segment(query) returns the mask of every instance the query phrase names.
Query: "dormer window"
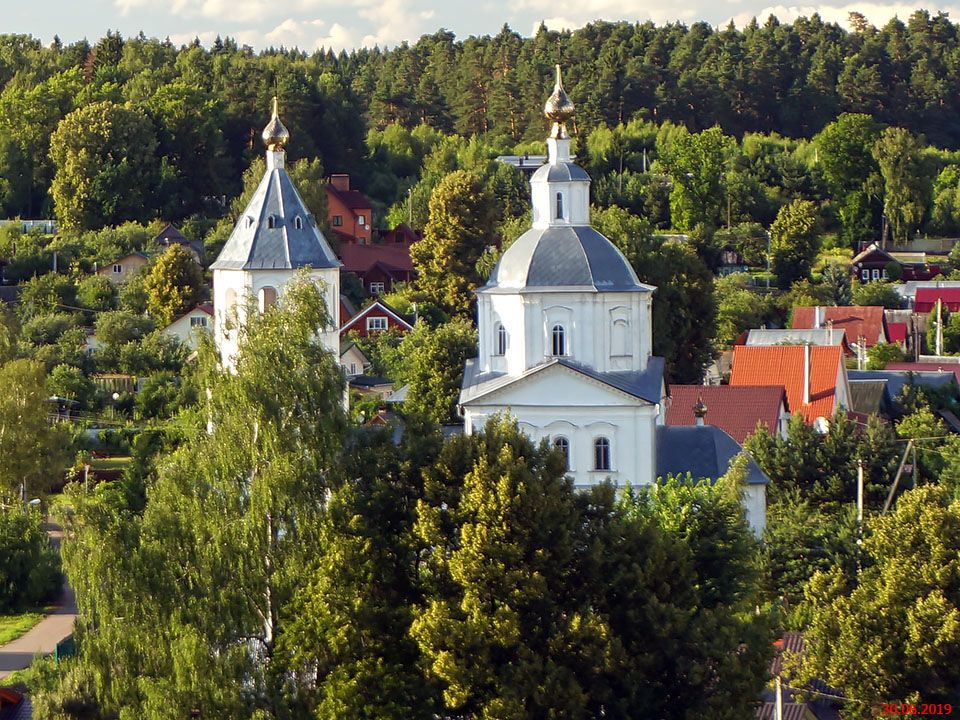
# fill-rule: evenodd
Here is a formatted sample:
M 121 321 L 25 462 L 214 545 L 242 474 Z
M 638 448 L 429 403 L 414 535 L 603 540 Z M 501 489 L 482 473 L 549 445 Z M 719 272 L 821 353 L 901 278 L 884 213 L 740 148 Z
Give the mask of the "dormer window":
M 296 229 L 302 229 L 303 227 L 303 221 L 301 217 L 297 215 L 294 219 L 294 225 Z
M 551 348 L 552 350 L 551 355 L 558 357 L 567 355 L 566 348 L 565 328 L 562 325 L 557 324 L 552 327 L 551 336 L 552 343 Z
M 564 219 L 563 196 L 559 191 L 556 195 L 556 219 L 560 220 Z
M 268 216 L 267 225 L 269 229 L 273 229 L 277 227 L 277 217 L 272 214 Z
M 246 227 L 252 227 L 255 221 L 253 217 L 248 215 L 245 219 L 246 221 Z

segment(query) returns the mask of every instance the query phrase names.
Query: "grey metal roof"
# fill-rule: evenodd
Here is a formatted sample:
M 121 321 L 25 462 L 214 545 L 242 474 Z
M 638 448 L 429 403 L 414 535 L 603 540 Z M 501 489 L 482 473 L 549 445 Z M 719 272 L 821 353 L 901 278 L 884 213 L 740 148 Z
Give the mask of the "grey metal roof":
M 281 167 L 268 170 L 236 225 L 217 259 L 210 267 L 215 270 L 296 269 L 307 267 L 318 268 L 339 268 L 340 263 L 308 211 L 285 169 Z
M 649 357 L 646 370 L 639 372 L 600 372 L 592 368 L 567 359 L 552 358 L 527 370 L 519 376 L 508 375 L 504 373 L 481 373 L 476 358 L 466 361 L 459 403 L 464 404 L 533 375 L 555 365 L 559 365 L 639 399 L 652 403 L 660 403 L 663 381 L 664 359 L 659 357 Z
M 806 344 L 819 346 L 838 345 L 843 345 L 846 330 L 839 328 L 830 329 L 822 328 L 816 329 L 751 329 L 746 340 L 747 346 L 768 346 L 786 344 Z
M 892 403 L 888 392 L 887 379 L 869 380 L 860 380 L 850 379 L 850 411 L 867 415 L 878 414 Z
M 904 386 L 911 382 L 916 385 L 936 389 L 946 388 L 955 384 L 955 374 L 951 371 L 938 372 L 928 371 L 886 370 L 850 370 L 847 375 L 850 382 L 866 380 L 886 380 L 888 396 L 895 399 L 899 396 Z
M 742 447 L 720 428 L 708 425 L 696 426 L 657 426 L 657 476 L 665 479 L 668 475 L 683 476 L 689 473 L 695 480 L 705 478 L 716 481 L 727 472 L 731 463 L 742 451 Z M 770 481 L 753 460 L 748 459 L 747 485 L 766 485 Z
M 546 164 L 541 166 L 531 177 L 531 182 L 537 181 L 558 182 L 584 181 L 589 182 L 590 178 L 587 172 L 573 162 L 559 162 L 555 164 Z
M 522 291 L 564 288 L 602 292 L 652 292 L 655 288 L 641 283 L 627 259 L 607 238 L 589 226 L 555 226 L 530 229 L 514 242 L 503 255 L 481 291 Z

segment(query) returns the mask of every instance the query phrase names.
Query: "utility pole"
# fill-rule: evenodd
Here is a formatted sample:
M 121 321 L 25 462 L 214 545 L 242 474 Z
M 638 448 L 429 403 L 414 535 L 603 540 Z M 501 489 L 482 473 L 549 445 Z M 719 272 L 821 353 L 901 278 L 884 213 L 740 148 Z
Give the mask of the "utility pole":
M 881 514 L 886 514 L 892 502 L 901 477 L 906 464 L 907 459 L 913 446 L 914 440 L 910 439 L 907 444 L 892 485 Z
M 942 314 L 942 301 L 938 298 L 937 302 L 936 339 L 936 355 L 939 357 L 943 355 L 943 342 L 942 319 L 941 312 Z
M 862 567 L 861 560 L 863 529 L 864 481 L 864 475 L 863 462 L 862 458 L 858 458 L 857 463 L 857 533 L 856 546 L 857 574 L 859 575 Z
M 782 691 L 781 678 L 778 674 L 775 681 L 775 720 L 783 720 L 783 704 Z

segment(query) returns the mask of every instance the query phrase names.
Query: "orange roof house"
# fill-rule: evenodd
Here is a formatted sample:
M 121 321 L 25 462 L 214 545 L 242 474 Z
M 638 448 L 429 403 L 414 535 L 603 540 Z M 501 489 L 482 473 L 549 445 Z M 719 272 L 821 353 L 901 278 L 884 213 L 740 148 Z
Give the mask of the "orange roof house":
M 371 243 L 372 203 L 364 194 L 350 188 L 350 176 L 346 174 L 333 174 L 326 186 L 328 222 L 331 228 L 343 242 L 366 245 Z
M 666 413 L 665 425 L 670 426 L 690 426 L 698 424 L 694 408 L 701 398 L 708 411 L 704 419 L 705 424 L 712 425 L 721 429 L 741 445 L 756 429 L 759 422 L 774 436 L 785 433 L 787 417 L 787 398 L 784 386 L 780 384 L 767 386 L 697 385 L 669 385 L 670 403 Z
M 831 418 L 837 409 L 850 407 L 850 389 L 841 347 L 835 346 L 784 345 L 780 346 L 738 346 L 734 348 L 733 362 L 730 386 L 756 386 L 782 384 L 786 390 L 790 412 L 802 415 L 807 423 L 813 423 L 818 417 Z
M 843 306 L 837 307 L 819 306 L 817 307 L 798 307 L 794 309 L 791 327 L 795 329 L 809 329 L 826 327 L 831 322 L 834 329 L 845 330 L 847 342 L 852 345 L 857 344 L 861 336 L 865 338 L 865 344 L 868 349 L 881 342 L 888 342 L 888 335 L 883 306 Z

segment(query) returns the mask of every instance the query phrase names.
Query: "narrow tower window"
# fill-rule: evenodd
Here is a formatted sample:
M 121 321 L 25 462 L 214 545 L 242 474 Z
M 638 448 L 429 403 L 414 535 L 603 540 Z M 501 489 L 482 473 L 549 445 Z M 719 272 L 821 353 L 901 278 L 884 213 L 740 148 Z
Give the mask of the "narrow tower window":
M 496 349 L 495 354 L 499 356 L 505 355 L 507 347 L 507 331 L 501 323 L 497 323 L 496 326 L 495 335 Z
M 553 326 L 552 331 L 552 356 L 566 356 L 566 344 L 565 331 L 563 326 L 559 324 Z
M 276 223 L 277 219 L 276 216 L 271 214 L 268 218 L 268 228 L 273 230 L 276 226 L 277 222 Z
M 610 456 L 610 441 L 604 437 L 597 437 L 594 442 L 594 450 L 595 454 L 594 461 L 594 469 L 600 471 L 608 471 L 611 469 Z
M 556 219 L 564 219 L 563 200 L 563 195 L 559 191 L 556 195 Z
M 294 220 L 294 225 L 296 229 L 302 229 L 303 225 L 303 222 L 301 217 L 300 216 L 296 216 Z
M 261 313 L 264 312 L 277 303 L 277 292 L 275 288 L 268 286 L 261 288 L 259 295 L 259 308 Z
M 553 443 L 555 448 L 560 451 L 564 459 L 564 468 L 570 470 L 569 443 L 567 437 L 559 436 L 555 438 Z

